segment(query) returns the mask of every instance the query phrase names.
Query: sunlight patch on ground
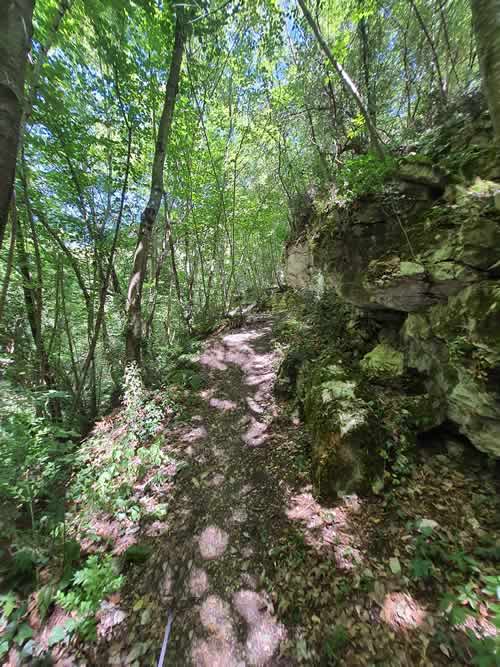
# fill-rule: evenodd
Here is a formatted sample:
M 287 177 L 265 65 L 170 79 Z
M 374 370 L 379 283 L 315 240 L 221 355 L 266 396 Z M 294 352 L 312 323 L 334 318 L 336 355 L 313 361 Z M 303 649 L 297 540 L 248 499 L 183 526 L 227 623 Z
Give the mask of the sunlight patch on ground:
M 274 379 L 274 373 L 269 372 L 262 374 L 257 373 L 259 372 L 255 372 L 246 376 L 246 384 L 250 386 L 254 386 L 259 385 L 266 383 L 267 384 L 271 383 Z
M 195 667 L 244 667 L 245 663 L 237 658 L 234 651 L 234 646 L 232 643 L 215 638 L 209 640 L 196 642 L 192 651 L 192 662 Z
M 234 636 L 233 621 L 229 604 L 216 595 L 211 595 L 202 604 L 199 613 L 201 622 L 206 630 L 220 639 L 228 641 L 232 640 Z
M 244 523 L 247 521 L 248 515 L 247 511 L 244 509 L 240 508 L 234 510 L 231 518 L 234 523 Z
M 236 409 L 237 405 L 234 401 L 223 399 L 213 398 L 209 398 L 209 404 L 210 406 L 223 412 L 231 411 Z
M 217 473 L 211 477 L 207 484 L 210 487 L 218 487 L 222 485 L 225 479 L 224 475 L 220 473 Z
M 194 568 L 191 572 L 189 582 L 189 588 L 191 595 L 197 598 L 201 598 L 205 593 L 208 589 L 208 578 L 207 573 L 203 570 L 198 568 Z
M 182 442 L 193 444 L 191 443 L 197 442 L 206 438 L 208 434 L 207 433 L 207 429 L 203 425 L 193 428 L 181 437 Z
M 381 619 L 391 627 L 395 632 L 402 632 L 414 629 L 421 626 L 426 616 L 425 611 L 416 600 L 406 593 L 389 593 L 384 599 L 381 614 Z
M 482 615 L 476 616 L 472 615 L 468 615 L 462 623 L 454 625 L 454 628 L 466 633 L 472 632 L 477 639 L 482 639 L 488 637 L 497 637 L 500 633 L 500 632 L 495 626 L 495 625 Z
M 350 516 L 360 510 L 360 502 L 358 497 L 354 495 L 344 497 L 338 506 L 333 508 L 324 507 L 316 501 L 308 487 L 304 492 L 291 497 L 285 512 L 288 519 L 299 524 L 306 543 L 317 551 L 329 553 L 334 558 L 337 568 L 346 571 L 353 570 L 362 563 L 363 557 L 355 542 L 354 532 L 350 525 Z
M 240 615 L 244 618 L 248 625 L 248 636 L 245 644 L 248 664 L 253 665 L 264 665 L 271 658 L 278 648 L 280 643 L 285 637 L 285 631 L 283 626 L 277 622 L 270 612 L 270 605 L 263 595 L 251 590 L 245 590 L 237 592 L 233 597 L 233 604 Z
M 200 553 L 204 560 L 213 560 L 221 557 L 224 553 L 228 545 L 229 537 L 227 533 L 216 526 L 208 526 L 201 534 L 198 541 Z
M 225 354 L 225 349 L 223 344 L 217 342 L 207 348 L 200 358 L 200 363 L 214 370 L 227 370 L 227 366 L 224 362 Z
M 168 531 L 169 523 L 156 520 L 145 530 L 147 537 L 157 537 L 164 533 Z
M 250 425 L 242 436 L 243 442 L 251 447 L 257 447 L 263 444 L 268 440 L 269 436 L 267 432 L 268 428 L 267 424 L 257 421 L 253 416 L 251 419 Z
M 264 413 L 265 411 L 264 407 L 260 405 L 257 399 L 249 396 L 250 397 L 246 397 L 246 402 L 251 411 L 259 415 Z

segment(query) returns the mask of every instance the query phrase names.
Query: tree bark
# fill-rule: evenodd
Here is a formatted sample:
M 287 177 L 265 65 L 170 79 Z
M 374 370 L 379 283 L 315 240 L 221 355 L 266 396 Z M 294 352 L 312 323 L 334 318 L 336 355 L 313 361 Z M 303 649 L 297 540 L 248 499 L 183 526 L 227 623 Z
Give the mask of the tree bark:
M 0 18 L 0 249 L 2 245 L 8 218 L 8 211 L 13 189 L 24 100 L 24 87 L 27 55 L 31 45 L 32 29 L 33 0 L 4 0 Z
M 143 333 L 142 308 L 142 294 L 150 248 L 153 228 L 162 200 L 164 185 L 164 179 L 163 175 L 165 163 L 167 146 L 170 134 L 179 82 L 184 48 L 185 36 L 182 11 L 179 7 L 176 21 L 174 42 L 170 67 L 165 93 L 164 103 L 157 136 L 153 160 L 151 184 L 148 202 L 142 213 L 131 275 L 129 281 L 127 296 L 127 321 L 125 334 L 126 338 L 126 363 L 134 361 L 140 364 Z
M 319 45 L 322 50 L 339 76 L 346 91 L 354 100 L 358 108 L 366 123 L 367 128 L 372 146 L 377 155 L 382 158 L 386 155 L 384 150 L 374 122 L 367 107 L 366 106 L 356 85 L 342 65 L 337 61 L 323 37 L 319 28 L 312 15 L 305 4 L 305 0 L 297 0 L 305 18 L 313 31 Z
M 4 311 L 12 270 L 14 262 L 15 248 L 17 233 L 17 210 L 16 206 L 10 206 L 11 216 L 11 236 L 3 284 L 0 296 L 0 323 L 2 323 Z
M 471 0 L 473 22 L 476 39 L 483 86 L 493 124 L 496 139 L 500 144 L 500 0 Z

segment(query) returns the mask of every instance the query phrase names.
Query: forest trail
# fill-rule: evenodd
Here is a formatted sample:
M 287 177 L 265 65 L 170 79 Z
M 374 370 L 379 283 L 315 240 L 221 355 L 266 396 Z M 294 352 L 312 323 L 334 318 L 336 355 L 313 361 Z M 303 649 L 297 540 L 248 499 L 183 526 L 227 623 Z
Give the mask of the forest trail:
M 273 397 L 273 388 L 279 355 L 273 346 L 271 316 L 254 316 L 244 327 L 208 340 L 200 358 L 200 364 L 207 383 L 196 399 L 189 426 L 176 435 L 184 446 L 185 459 L 190 461 L 187 474 L 177 481 L 176 499 L 170 515 L 170 526 L 175 526 L 167 535 L 161 587 L 165 594 L 165 618 L 172 612 L 173 620 L 165 664 L 223 667 L 285 663 L 278 658 L 281 643 L 286 639 L 286 629 L 276 619 L 270 598 L 257 582 L 270 546 L 268 536 L 286 519 L 284 501 L 289 489 L 283 464 L 273 454 L 277 438 L 284 438 L 283 424 L 277 429 L 272 428 L 278 417 L 278 408 Z

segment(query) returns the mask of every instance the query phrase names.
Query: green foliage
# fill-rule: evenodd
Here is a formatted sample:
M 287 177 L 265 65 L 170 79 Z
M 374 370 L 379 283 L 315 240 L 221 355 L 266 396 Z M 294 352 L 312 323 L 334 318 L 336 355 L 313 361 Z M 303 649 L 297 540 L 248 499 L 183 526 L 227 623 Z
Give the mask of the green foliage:
M 464 623 L 469 615 L 481 618 L 481 611 L 488 609 L 493 612 L 495 625 L 500 628 L 500 575 L 489 575 L 479 562 L 460 548 L 449 542 L 439 530 L 428 527 L 419 527 L 419 534 L 413 544 L 414 556 L 411 565 L 411 575 L 414 579 L 440 586 L 447 583 L 447 589 L 441 600 L 441 608 L 446 611 L 450 624 L 454 626 Z M 493 638 L 486 636 L 478 637 L 474 631 L 469 629 L 467 633 L 470 641 L 470 648 L 474 657 L 473 664 L 485 667 L 492 667 L 498 664 L 499 652 L 498 644 Z M 447 580 L 441 580 L 444 572 Z
M 24 401 L 17 405 L 11 405 L 11 409 L 3 412 L 0 424 L 0 456 L 2 463 L 0 470 L 0 501 L 24 505 L 30 512 L 34 511 L 34 502 L 51 496 L 54 486 L 63 480 L 68 463 L 67 456 L 71 448 L 68 438 L 73 434 L 44 418 L 36 416 L 34 406 Z
M 84 567 L 75 573 L 70 589 L 66 591 L 59 591 L 55 597 L 56 602 L 64 609 L 69 612 L 76 612 L 76 618 L 66 624 L 66 632 L 76 631 L 83 639 L 96 639 L 96 622 L 95 615 L 98 610 L 103 599 L 107 596 L 119 590 L 124 582 L 124 577 L 118 574 L 116 562 L 110 555 L 103 556 L 94 555 L 87 560 Z M 64 638 L 63 632 L 59 630 L 57 636 L 51 638 L 54 643 Z
M 144 443 L 151 439 L 159 429 L 163 418 L 161 407 L 153 400 L 149 396 L 144 386 L 139 369 L 135 361 L 126 367 L 123 381 L 124 397 L 123 401 L 124 405 L 123 416 L 127 429 L 128 434 L 131 438 L 139 443 Z
M 338 663 L 343 651 L 349 643 L 349 636 L 347 628 L 341 624 L 336 624 L 332 631 L 326 638 L 324 642 L 324 655 L 328 660 L 328 664 L 334 665 Z
M 18 647 L 22 647 L 24 643 L 32 637 L 33 632 L 29 625 L 25 620 L 26 612 L 26 604 L 20 602 L 12 592 L 0 596 L 0 626 L 2 629 L 2 633 L 0 637 L 0 659 L 6 655 L 13 644 Z
M 83 513 L 99 510 L 108 512 L 120 520 L 130 519 L 136 523 L 147 512 L 134 495 L 134 486 L 144 475 L 147 471 L 176 462 L 163 450 L 161 441 L 155 441 L 146 446 L 138 447 L 126 436 L 113 443 L 108 458 L 91 468 L 84 460 L 92 456 L 93 448 L 99 443 L 95 439 L 86 444 L 83 465 L 71 487 L 71 497 L 85 499 L 82 508 Z M 149 514 L 160 519 L 166 514 L 166 505 L 157 505 Z M 163 476 L 157 472 L 159 482 Z M 154 483 L 156 478 L 153 476 L 150 483 Z
M 79 469 L 70 488 L 70 497 L 80 501 L 81 515 L 78 520 L 84 524 L 97 511 L 107 512 L 119 520 L 130 520 L 137 523 L 146 514 L 159 518 L 165 517 L 166 504 L 156 504 L 154 509 L 147 511 L 139 501 L 134 486 L 148 474 L 150 486 L 161 482 L 164 476 L 163 467 L 168 465 L 177 470 L 180 466 L 168 452 L 159 433 L 168 408 L 172 412 L 171 400 L 165 396 L 161 401 L 145 388 L 137 364 L 132 364 L 127 367 L 124 380 L 124 406 L 114 425 L 117 431 L 96 433 L 83 445 L 78 456 Z M 143 493 L 147 490 L 144 486 Z
M 382 159 L 373 154 L 370 153 L 354 157 L 345 161 L 339 170 L 336 177 L 336 182 L 338 186 L 340 196 L 348 200 L 356 198 L 360 196 L 378 192 L 382 190 L 385 183 L 395 169 L 396 163 L 394 159 L 390 157 Z

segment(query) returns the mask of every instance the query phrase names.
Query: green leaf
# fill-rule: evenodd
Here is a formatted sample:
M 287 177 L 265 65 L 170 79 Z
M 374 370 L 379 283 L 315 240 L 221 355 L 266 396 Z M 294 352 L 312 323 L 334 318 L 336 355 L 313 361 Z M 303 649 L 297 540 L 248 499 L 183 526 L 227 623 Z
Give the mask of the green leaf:
M 451 609 L 450 615 L 450 620 L 453 625 L 458 625 L 464 622 L 468 615 L 470 615 L 466 608 L 456 606 Z
M 0 658 L 1 658 L 6 655 L 9 649 L 9 642 L 6 640 L 0 640 Z
M 8 593 L 0 597 L 0 605 L 2 609 L 3 616 L 7 619 L 11 616 L 12 613 L 15 609 L 17 605 L 16 597 L 12 593 Z
M 394 557 L 389 559 L 389 566 L 393 574 L 400 574 L 401 572 L 401 567 L 400 563 L 398 559 Z
M 65 625 L 59 625 L 54 627 L 49 636 L 48 641 L 48 646 L 50 647 L 65 640 L 68 634 L 67 629 Z
M 17 633 L 15 637 L 15 642 L 19 645 L 23 644 L 26 640 L 31 638 L 33 635 L 33 631 L 31 627 L 27 623 L 23 623 L 19 628 Z
M 412 575 L 417 578 L 423 578 L 428 577 L 430 573 L 432 568 L 432 561 L 417 558 L 412 561 Z

